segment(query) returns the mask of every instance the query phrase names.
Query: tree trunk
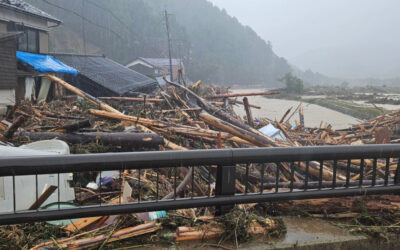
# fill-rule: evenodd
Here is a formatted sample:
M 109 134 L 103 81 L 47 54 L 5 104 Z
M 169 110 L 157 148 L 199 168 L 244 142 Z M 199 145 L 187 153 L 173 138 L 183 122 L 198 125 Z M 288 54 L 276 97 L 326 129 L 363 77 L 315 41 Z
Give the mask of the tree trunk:
M 159 146 L 164 144 L 163 140 L 160 136 L 156 134 L 140 133 L 129 133 L 125 132 L 107 133 L 102 132 L 78 133 L 63 134 L 65 133 L 37 132 L 33 133 L 27 132 L 21 132 L 19 135 L 21 139 L 26 138 L 33 141 L 41 140 L 45 140 L 58 139 L 73 144 L 86 144 L 94 142 L 98 142 L 104 145 L 120 146 L 126 149 L 130 149 L 133 148 L 137 149 L 144 148 L 158 148 Z

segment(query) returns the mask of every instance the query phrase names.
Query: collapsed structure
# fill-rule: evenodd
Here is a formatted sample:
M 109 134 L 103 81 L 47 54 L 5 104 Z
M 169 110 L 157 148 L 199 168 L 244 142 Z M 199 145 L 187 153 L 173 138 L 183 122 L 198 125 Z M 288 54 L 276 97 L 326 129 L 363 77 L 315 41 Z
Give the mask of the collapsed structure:
M 16 10 L 13 21 L 0 22 L 0 29 L 6 27 L 8 33 L 0 33 L 0 42 L 10 46 L 11 50 L 0 50 L 0 60 L 8 60 L 10 68 L 2 68 L 8 77 L 0 79 L 0 93 L 18 101 L 9 103 L 9 108 L 0 122 L 0 141 L 8 152 L 22 150 L 18 146 L 38 141 L 58 139 L 73 153 L 123 152 L 128 151 L 212 149 L 223 148 L 276 147 L 291 147 L 321 145 L 342 145 L 399 142 L 397 133 L 400 111 L 392 112 L 339 131 L 334 131 L 328 126 L 305 128 L 302 109 L 288 110 L 279 121 L 261 117 L 252 117 L 251 108 L 257 108 L 246 96 L 278 94 L 275 90 L 259 93 L 229 94 L 227 88 L 206 86 L 199 82 L 187 86 L 163 79 L 166 85 L 159 88 L 154 78 L 168 73 L 169 59 L 140 58 L 125 67 L 104 56 L 78 55 L 56 53 L 48 55 L 48 29 L 60 21 L 22 1 L 0 0 L 0 11 Z M 68 202 L 72 206 L 85 204 L 112 203 L 117 199 L 133 200 L 137 197 L 144 201 L 158 192 L 157 185 L 162 185 L 160 197 L 167 198 L 187 192 L 187 177 L 194 178 L 193 192 L 199 195 L 213 195 L 215 191 L 211 184 L 216 177 L 215 171 L 200 168 L 196 171 L 180 168 L 174 177 L 181 187 L 178 191 L 173 189 L 170 181 L 172 174 L 166 171 L 160 173 L 153 170 L 143 171 L 126 171 L 122 174 L 108 173 L 90 173 L 86 175 L 62 176 L 65 194 L 60 202 Z M 34 249 L 50 247 L 69 248 L 93 247 L 157 231 L 163 227 L 159 224 L 147 221 L 167 216 L 164 210 L 158 214 L 136 214 L 134 222 L 119 223 L 116 218 L 106 216 L 69 221 L 60 229 L 75 234 L 69 238 L 39 243 Z M 310 182 L 321 178 L 312 162 L 309 166 L 299 164 L 291 171 L 286 164 L 270 166 L 269 171 L 256 164 L 252 165 L 247 175 L 243 168 L 238 168 L 239 177 L 234 187 L 239 191 L 260 192 L 260 179 L 268 191 L 276 183 L 267 178 L 276 179 L 281 188 L 287 188 L 292 174 L 295 188 L 300 188 L 308 167 L 310 171 Z M 175 226 L 176 233 L 172 235 L 176 242 L 219 237 L 229 230 L 215 217 L 213 208 L 179 210 L 171 218 L 196 218 L 196 221 L 185 220 L 190 226 Z M 243 210 L 233 212 L 232 217 L 239 220 L 243 214 L 243 235 L 266 234 L 279 228 L 277 220 L 260 216 L 256 217 L 248 213 L 256 204 L 242 206 Z M 20 188 L 16 195 L 21 196 L 17 208 L 22 210 L 42 208 L 54 200 L 50 193 L 47 203 L 38 204 L 31 187 L 30 192 L 24 193 Z M 334 164 L 326 162 L 323 166 L 322 180 L 330 183 L 343 180 L 343 171 L 333 172 Z M 0 209 L 10 210 L 11 194 L 6 192 L 10 185 L 10 179 L 0 179 L 0 199 L 3 192 L 4 199 L 0 203 Z M 399 204 L 395 198 L 382 197 L 380 202 L 370 206 L 386 211 L 399 210 Z M 349 174 L 353 181 L 359 180 L 361 165 L 371 167 L 374 163 L 370 161 L 351 161 Z M 311 208 L 300 202 L 293 204 L 320 215 L 325 213 L 320 203 L 313 201 L 317 206 Z M 174 78 L 184 71 L 182 61 L 172 60 Z M 232 105 L 243 105 L 246 111 L 246 117 L 238 117 L 232 110 Z M 40 183 L 40 189 L 47 191 L 46 184 L 51 185 L 56 176 L 46 176 Z M 297 114 L 299 110 L 300 122 L 295 128 L 287 122 L 287 117 Z M 34 183 L 30 177 L 19 182 L 20 186 L 28 189 Z M 131 188 L 137 186 L 137 181 L 146 184 L 144 189 L 135 194 Z M 349 200 L 343 207 L 361 211 Z M 393 159 L 389 159 L 389 165 L 399 164 Z M 388 174 L 392 177 L 395 169 L 390 167 Z M 380 167 L 385 166 L 386 162 L 375 162 Z M 24 18 L 24 26 L 15 23 Z M 285 210 L 287 206 L 277 205 L 278 209 Z M 324 205 L 338 201 L 325 200 Z M 40 29 L 33 28 L 35 23 L 40 24 Z M 6 235 L 13 240 L 14 232 Z M 139 71 L 143 70 L 141 75 L 128 67 Z M 264 179 L 264 172 L 271 174 Z M 345 162 L 338 162 L 339 166 L 344 166 Z M 270 169 L 278 169 L 278 175 Z M 24 194 L 30 199 L 23 199 Z
M 79 72 L 79 76 L 69 76 L 65 78 L 66 81 L 86 92 L 96 97 L 123 96 L 136 96 L 142 93 L 152 93 L 158 86 L 155 80 L 148 77 L 133 70 L 127 68 L 104 56 L 98 56 L 66 54 L 51 54 L 55 57 L 65 63 L 77 69 Z

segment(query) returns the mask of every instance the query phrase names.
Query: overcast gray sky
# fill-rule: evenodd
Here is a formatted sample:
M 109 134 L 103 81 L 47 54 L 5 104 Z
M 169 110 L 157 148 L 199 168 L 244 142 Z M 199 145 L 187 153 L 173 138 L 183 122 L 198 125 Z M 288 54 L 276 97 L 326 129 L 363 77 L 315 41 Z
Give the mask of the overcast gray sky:
M 303 69 L 309 68 L 326 74 L 345 77 L 359 77 L 374 76 L 381 77 L 400 76 L 400 28 L 400 0 L 208 0 L 220 7 L 226 9 L 229 14 L 238 18 L 240 22 L 251 27 L 263 38 L 271 41 L 275 52 L 279 55 L 285 57 L 292 63 Z

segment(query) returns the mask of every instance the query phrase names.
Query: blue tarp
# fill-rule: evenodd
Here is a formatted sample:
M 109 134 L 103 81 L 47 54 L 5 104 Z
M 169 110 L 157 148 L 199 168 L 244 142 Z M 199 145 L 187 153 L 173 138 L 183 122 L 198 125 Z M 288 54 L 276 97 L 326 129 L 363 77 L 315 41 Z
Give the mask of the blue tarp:
M 60 73 L 71 74 L 76 76 L 79 72 L 77 70 L 63 63 L 51 56 L 45 55 L 36 54 L 25 52 L 17 51 L 16 53 L 17 59 L 31 66 L 37 71 L 45 73 L 51 72 L 56 73 Z

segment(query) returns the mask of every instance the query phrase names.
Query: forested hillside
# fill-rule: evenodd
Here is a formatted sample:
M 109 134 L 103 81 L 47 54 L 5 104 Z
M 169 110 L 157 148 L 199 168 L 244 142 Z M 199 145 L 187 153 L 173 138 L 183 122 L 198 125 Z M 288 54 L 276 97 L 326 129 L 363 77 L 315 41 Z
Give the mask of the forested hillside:
M 165 21 L 164 10 L 168 9 L 171 32 L 173 57 L 182 57 L 186 65 L 189 78 L 193 80 L 202 79 L 203 81 L 222 84 L 262 84 L 267 87 L 275 85 L 278 78 L 289 72 L 291 68 L 285 59 L 278 57 L 272 50 L 271 45 L 262 40 L 251 28 L 241 25 L 236 18 L 232 18 L 224 11 L 205 0 L 66 0 L 27 0 L 31 3 L 63 21 L 63 25 L 54 29 L 51 35 L 51 44 L 53 51 L 61 52 L 94 53 L 102 53 L 124 65 L 137 57 L 167 57 L 167 38 L 165 28 Z

